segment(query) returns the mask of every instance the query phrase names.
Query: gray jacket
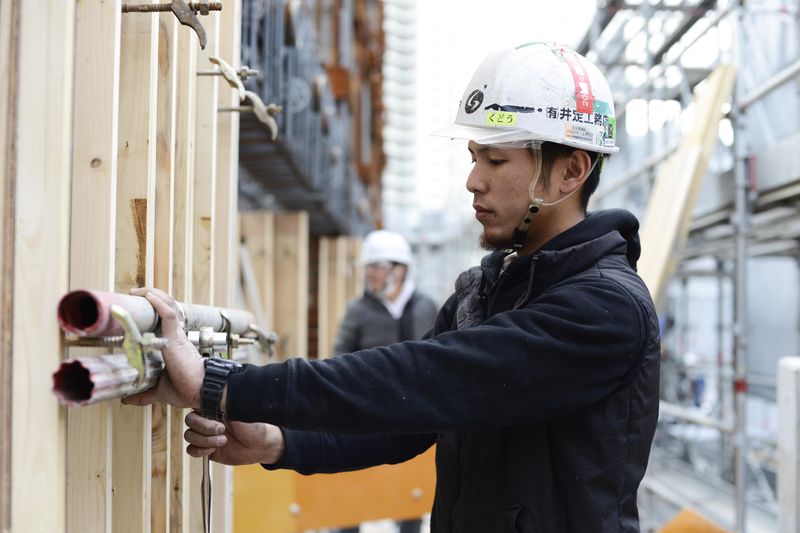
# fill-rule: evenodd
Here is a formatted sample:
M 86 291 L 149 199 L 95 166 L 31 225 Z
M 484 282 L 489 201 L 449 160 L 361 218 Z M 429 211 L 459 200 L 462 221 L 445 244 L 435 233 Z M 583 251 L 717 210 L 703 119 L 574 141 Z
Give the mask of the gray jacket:
M 436 318 L 438 308 L 432 299 L 415 291 L 407 303 L 400 319 L 395 319 L 378 299 L 366 291 L 362 297 L 350 302 L 338 331 L 334 346 L 334 354 L 339 355 L 379 346 L 385 346 L 406 340 L 419 340 L 426 331 L 432 327 Z

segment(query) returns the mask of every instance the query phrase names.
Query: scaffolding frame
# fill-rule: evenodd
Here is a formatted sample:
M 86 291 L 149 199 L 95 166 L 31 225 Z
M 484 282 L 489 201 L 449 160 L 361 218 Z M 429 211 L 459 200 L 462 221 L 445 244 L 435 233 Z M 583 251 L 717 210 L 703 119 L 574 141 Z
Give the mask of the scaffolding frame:
M 650 101 L 679 99 L 682 113 L 691 100 L 692 90 L 706 77 L 702 69 L 691 69 L 683 64 L 682 58 L 713 30 L 719 36 L 727 26 L 731 33 L 731 47 L 726 50 L 720 42 L 713 68 L 726 55 L 740 70 L 728 115 L 733 131 L 733 142 L 729 154 L 733 160 L 731 172 L 717 174 L 718 179 L 732 181 L 734 193 L 722 208 L 693 219 L 689 242 L 682 253 L 682 265 L 697 257 L 708 256 L 715 258 L 715 269 L 698 272 L 686 267 L 677 275 L 684 279 L 699 275 L 717 277 L 720 287 L 729 279 L 733 289 L 732 357 L 727 368 L 723 355 L 718 356 L 717 377 L 719 401 L 724 398 L 723 384 L 726 380 L 733 393 L 733 409 L 729 416 L 720 407 L 721 420 L 699 414 L 680 405 L 662 402 L 661 415 L 719 430 L 722 439 L 731 438 L 734 450 L 733 527 L 736 532 L 747 531 L 747 467 L 755 461 L 748 449 L 745 413 L 748 384 L 757 377 L 747 375 L 747 260 L 754 255 L 799 255 L 797 241 L 800 236 L 800 209 L 785 203 L 800 196 L 800 186 L 793 182 L 760 195 L 755 183 L 753 151 L 749 136 L 754 123 L 764 130 L 765 125 L 757 112 L 753 121 L 748 115 L 756 106 L 768 106 L 767 97 L 800 75 L 800 57 L 787 62 L 783 56 L 781 68 L 764 76 L 752 76 L 752 70 L 767 71 L 763 53 L 754 42 L 752 17 L 756 15 L 790 17 L 800 27 L 800 4 L 785 0 L 778 5 L 734 0 L 726 2 L 698 0 L 667 4 L 663 1 L 632 3 L 615 0 L 600 1 L 593 22 L 577 49 L 604 68 L 615 94 L 625 94 L 615 105 L 618 118 L 625 115 L 631 102 L 640 98 L 647 102 L 647 132 L 644 144 L 644 155 L 638 165 L 608 185 L 601 185 L 593 199 L 593 206 L 603 205 L 621 195 L 625 200 L 645 198 L 652 184 L 655 169 L 678 148 L 675 142 L 659 149 L 650 122 Z M 645 80 L 636 86 L 624 82 L 628 68 L 643 70 Z M 636 39 L 644 40 L 643 53 L 631 61 L 627 50 Z M 721 353 L 725 332 L 722 322 L 724 304 L 720 296 L 718 338 Z M 671 86 L 663 82 L 668 73 L 679 75 L 681 81 Z M 660 486 L 650 490 L 663 496 L 669 491 Z M 777 219 L 783 222 L 779 231 L 768 221 Z M 771 130 L 767 129 L 767 141 L 776 141 Z M 751 80 L 757 77 L 766 80 L 756 86 Z M 748 63 L 747 56 L 757 59 Z

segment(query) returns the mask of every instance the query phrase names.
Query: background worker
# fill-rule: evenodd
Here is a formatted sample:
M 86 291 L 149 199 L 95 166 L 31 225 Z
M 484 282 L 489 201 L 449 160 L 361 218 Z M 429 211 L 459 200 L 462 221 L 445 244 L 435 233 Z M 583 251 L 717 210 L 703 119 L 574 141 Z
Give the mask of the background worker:
M 573 51 L 547 43 L 533 43 L 490 55 L 480 64 L 463 95 L 454 126 L 443 133 L 448 137 L 469 139 L 468 149 L 474 164 L 466 182 L 482 232 L 481 243 L 492 252 L 480 264 L 459 276 L 454 293 L 440 310 L 432 336 L 320 361 L 297 359 L 259 367 L 204 361 L 179 329 L 179 311 L 172 298 L 155 289 L 140 289 L 162 316 L 162 334 L 170 341 L 164 352 L 166 369 L 156 388 L 127 400 L 140 405 L 157 399 L 202 410 L 187 416 L 188 453 L 228 464 L 263 463 L 267 469 L 288 468 L 304 473 L 335 472 L 405 461 L 436 444 L 437 485 L 431 521 L 431 533 L 545 532 L 638 532 L 637 489 L 645 471 L 658 414 L 660 346 L 656 313 L 647 289 L 634 270 L 640 251 L 636 217 L 621 209 L 586 214 L 586 205 L 599 180 L 602 158 L 616 151 L 613 98 L 605 78 L 593 64 Z
M 363 296 L 350 302 L 339 328 L 334 346 L 334 354 L 340 355 L 378 346 L 383 346 L 402 341 L 420 339 L 425 332 L 433 326 L 437 311 L 437 306 L 432 299 L 420 293 L 409 275 L 409 270 L 413 263 L 411 249 L 405 238 L 400 234 L 384 230 L 377 230 L 368 234 L 363 242 L 360 260 L 365 269 L 365 291 Z
M 335 355 L 357 352 L 364 349 L 387 345 L 407 340 L 418 340 L 433 326 L 437 312 L 437 307 L 433 300 L 417 291 L 414 283 L 408 274 L 413 262 L 410 244 L 401 234 L 385 230 L 377 230 L 368 234 L 363 241 L 360 260 L 365 270 L 365 291 L 363 295 L 349 303 L 344 317 L 339 327 L 334 347 Z M 398 522 L 400 533 L 419 533 L 421 526 L 419 518 Z M 359 527 L 341 529 L 340 533 L 357 533 Z

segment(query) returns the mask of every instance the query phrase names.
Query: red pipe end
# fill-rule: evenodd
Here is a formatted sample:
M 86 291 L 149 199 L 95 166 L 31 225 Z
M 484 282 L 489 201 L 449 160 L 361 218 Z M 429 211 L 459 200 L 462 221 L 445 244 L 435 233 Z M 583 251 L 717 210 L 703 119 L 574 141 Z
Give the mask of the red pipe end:
M 61 328 L 66 332 L 81 335 L 90 335 L 94 334 L 106 325 L 100 323 L 102 319 L 100 309 L 102 304 L 91 291 L 83 290 L 68 292 L 60 301 L 58 307 L 58 320 Z
M 53 375 L 53 391 L 62 405 L 77 406 L 87 403 L 91 398 L 94 385 L 91 379 L 89 370 L 81 364 L 80 360 L 69 360 L 63 362 L 59 368 Z

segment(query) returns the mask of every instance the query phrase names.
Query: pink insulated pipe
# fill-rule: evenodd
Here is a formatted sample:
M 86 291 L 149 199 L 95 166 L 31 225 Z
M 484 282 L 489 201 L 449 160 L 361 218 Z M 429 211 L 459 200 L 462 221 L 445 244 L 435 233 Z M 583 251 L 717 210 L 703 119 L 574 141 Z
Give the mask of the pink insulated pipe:
M 82 336 L 117 336 L 123 334 L 123 330 L 117 321 L 112 317 L 110 309 L 112 304 L 120 305 L 129 313 L 141 333 L 154 332 L 158 327 L 159 319 L 154 309 L 146 299 L 142 297 L 109 292 L 90 290 L 76 290 L 68 293 L 62 298 L 58 306 L 58 319 L 60 327 L 66 332 Z M 230 322 L 230 333 L 242 334 L 250 331 L 251 325 L 255 323 L 255 318 L 250 312 L 238 310 L 224 309 L 209 306 L 179 303 L 185 318 L 185 327 L 187 331 L 195 331 L 203 327 L 211 327 L 215 331 L 226 331 L 225 315 Z

